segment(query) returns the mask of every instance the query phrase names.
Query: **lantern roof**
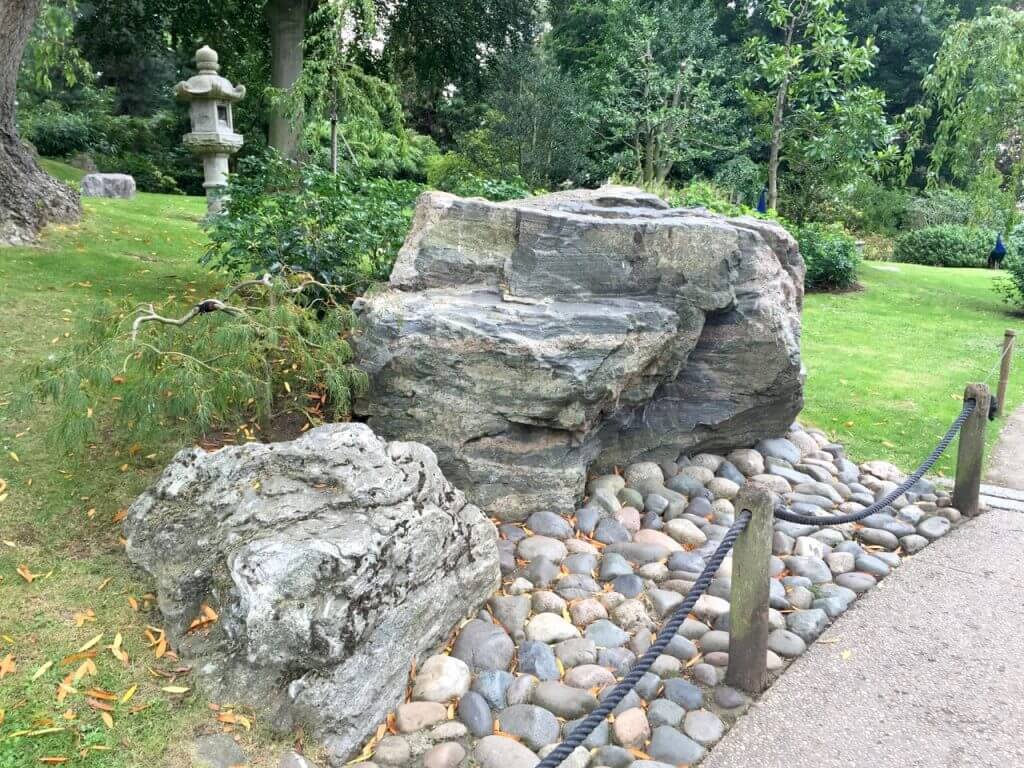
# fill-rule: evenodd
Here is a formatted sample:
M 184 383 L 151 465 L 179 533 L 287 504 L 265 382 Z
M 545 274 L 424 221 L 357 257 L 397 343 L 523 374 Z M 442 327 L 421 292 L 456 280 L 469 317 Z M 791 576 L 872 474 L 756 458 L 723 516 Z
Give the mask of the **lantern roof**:
M 196 52 L 195 59 L 198 73 L 187 80 L 178 83 L 173 90 L 179 101 L 210 100 L 219 100 L 231 103 L 238 101 L 245 97 L 246 89 L 243 85 L 235 86 L 227 79 L 218 74 L 220 68 L 217 51 L 205 45 Z

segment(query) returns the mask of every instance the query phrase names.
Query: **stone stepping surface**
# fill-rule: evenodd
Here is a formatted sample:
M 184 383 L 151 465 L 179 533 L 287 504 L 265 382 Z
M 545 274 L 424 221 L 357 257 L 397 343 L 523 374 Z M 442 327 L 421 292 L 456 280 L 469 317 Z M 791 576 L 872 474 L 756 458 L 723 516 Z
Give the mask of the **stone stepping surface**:
M 532 768 L 592 710 L 651 643 L 664 618 L 680 603 L 735 518 L 734 498 L 749 477 L 764 482 L 799 512 L 821 516 L 859 511 L 890 492 L 906 476 L 893 465 L 875 460 L 856 466 L 823 432 L 794 425 L 785 438 L 770 439 L 723 456 L 704 453 L 665 463 L 639 462 L 617 474 L 592 477 L 581 509 L 537 512 L 522 524 L 498 523 L 503 584 L 478 615 L 463 624 L 449 648 L 419 665 L 408 699 L 389 719 L 389 734 L 376 743 L 371 761 L 355 764 L 364 768 Z M 891 506 L 859 523 L 827 528 L 776 521 L 772 546 L 768 667 L 773 680 L 837 618 L 903 561 L 946 534 L 962 520 L 947 491 L 924 479 Z M 729 643 L 731 555 L 665 652 L 604 724 L 562 764 L 568 768 L 659 768 L 698 764 L 750 704 L 750 697 L 725 685 Z

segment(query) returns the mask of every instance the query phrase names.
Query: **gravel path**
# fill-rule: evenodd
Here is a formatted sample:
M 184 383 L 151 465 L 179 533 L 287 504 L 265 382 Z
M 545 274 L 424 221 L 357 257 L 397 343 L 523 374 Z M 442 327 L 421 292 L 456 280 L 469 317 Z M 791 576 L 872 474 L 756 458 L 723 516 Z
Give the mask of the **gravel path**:
M 1024 692 L 1024 599 L 1024 517 L 1014 512 L 992 511 L 916 555 L 838 621 L 787 672 L 712 751 L 702 768 L 733 768 L 756 765 L 760 768 L 915 768 L 946 768 L 1024 765 L 1024 707 L 1019 706 Z
M 991 453 L 989 461 L 989 468 L 985 481 L 991 484 L 1024 491 L 1024 407 L 1020 407 L 1010 415 L 1000 433 L 999 439 Z

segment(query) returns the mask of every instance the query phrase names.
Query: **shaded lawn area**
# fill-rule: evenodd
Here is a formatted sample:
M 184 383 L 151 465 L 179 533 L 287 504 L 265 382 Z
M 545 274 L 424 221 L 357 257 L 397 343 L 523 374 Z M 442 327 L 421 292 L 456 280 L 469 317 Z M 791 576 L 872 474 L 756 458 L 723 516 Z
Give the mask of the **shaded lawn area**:
M 8 656 L 15 666 L 0 677 L 0 768 L 39 766 L 42 757 L 67 758 L 65 765 L 116 768 L 191 765 L 185 750 L 193 735 L 223 729 L 206 702 L 193 696 L 190 675 L 178 671 L 184 664 L 166 655 L 159 659 L 146 634 L 147 626 L 160 627 L 161 620 L 142 574 L 130 567 L 122 551 L 119 520 L 123 510 L 180 446 L 165 445 L 150 459 L 118 453 L 102 444 L 82 461 L 56 452 L 43 440 L 50 414 L 45 408 L 30 416 L 16 411 L 13 395 L 24 380 L 27 364 L 68 343 L 76 320 L 99 300 L 158 301 L 190 289 L 203 296 L 220 282 L 196 263 L 205 241 L 198 224 L 206 206 L 201 198 L 140 194 L 132 201 L 85 199 L 82 224 L 49 229 L 40 246 L 0 249 L 0 477 L 7 485 L 0 493 L 0 670 Z M 59 684 L 91 660 L 96 674 L 86 674 L 58 701 Z M 102 638 L 77 659 L 62 662 L 102 633 Z M 120 660 L 110 648 L 119 634 L 127 661 Z M 244 742 L 261 731 L 258 721 L 252 733 L 239 729 Z M 75 179 L 75 169 L 59 166 L 63 178 Z
M 992 287 L 998 273 L 980 269 L 948 269 L 906 264 L 865 262 L 860 269 L 864 291 L 844 294 L 812 294 L 806 298 L 803 337 L 804 360 L 808 370 L 807 403 L 801 419 L 822 428 L 845 445 L 854 460 L 886 459 L 909 471 L 928 455 L 961 408 L 965 384 L 986 379 L 999 359 L 1005 328 L 1024 330 L 1024 318 L 1012 316 Z M 1024 355 L 1018 342 L 1006 412 L 1024 401 Z M 935 470 L 951 476 L 955 469 L 955 443 L 936 466 Z M 990 424 L 990 440 L 994 439 L 1001 422 Z M 995 390 L 998 370 L 989 384 Z
M 128 768 L 189 766 L 185 748 L 193 736 L 222 729 L 206 701 L 193 696 L 191 679 L 174 658 L 158 658 L 145 631 L 161 625 L 145 580 L 124 558 L 118 521 L 123 509 L 168 461 L 179 445 L 165 445 L 151 458 L 121 454 L 101 444 L 83 461 L 54 452 L 43 439 L 49 415 L 45 408 L 31 418 L 15 412 L 11 396 L 24 382 L 26 365 L 69 341 L 74 322 L 98 300 L 156 301 L 188 291 L 207 296 L 220 282 L 196 264 L 204 242 L 197 224 L 205 209 L 202 199 L 142 194 L 132 201 L 86 200 L 82 225 L 50 229 L 39 247 L 0 249 L 0 479 L 7 482 L 0 501 L 0 666 L 9 654 L 15 666 L 0 678 L 0 768 L 38 766 L 42 757 L 67 757 L 65 765 Z M 805 312 L 804 349 L 809 375 L 805 419 L 822 427 L 847 444 L 854 459 L 885 458 L 909 469 L 927 453 L 958 410 L 965 382 L 982 378 L 995 362 L 1003 329 L 1014 324 L 991 289 L 992 273 L 979 270 L 946 270 L 906 265 L 863 265 L 865 291 L 853 294 L 809 296 Z M 63 660 L 102 635 L 90 649 L 97 672 L 84 677 L 58 702 L 59 684 L 88 659 Z M 252 732 L 236 731 L 244 743 L 257 738 L 264 748 L 250 750 L 257 766 L 275 765 L 276 750 L 257 719 Z M 82 174 L 60 164 L 46 163 L 47 169 L 72 182 Z M 1024 401 L 1024 371 L 1019 371 L 1010 405 Z M 110 648 L 119 633 L 128 662 L 120 661 Z M 109 724 L 96 704 L 110 707 Z M 940 465 L 948 474 L 954 465 L 949 457 Z

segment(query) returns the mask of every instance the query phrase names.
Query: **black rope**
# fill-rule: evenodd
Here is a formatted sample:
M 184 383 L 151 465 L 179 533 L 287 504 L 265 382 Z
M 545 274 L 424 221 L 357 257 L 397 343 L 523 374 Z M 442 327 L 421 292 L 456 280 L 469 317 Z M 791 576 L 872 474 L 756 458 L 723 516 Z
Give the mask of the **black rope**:
M 781 520 L 804 525 L 825 526 L 837 525 L 858 521 L 883 510 L 917 483 L 934 464 L 954 439 L 967 419 L 975 410 L 977 400 L 969 399 L 964 401 L 962 410 L 940 442 L 914 473 L 885 497 L 866 508 L 858 512 L 820 517 L 795 513 L 783 504 L 774 510 L 775 517 Z
M 707 562 L 705 567 L 687 594 L 683 602 L 676 608 L 668 622 L 664 624 L 655 641 L 633 666 L 630 671 L 603 700 L 599 706 L 584 718 L 563 742 L 539 763 L 535 768 L 557 768 L 575 749 L 581 745 L 618 705 L 648 671 L 669 644 L 701 595 L 706 591 L 727 554 L 752 518 L 751 511 L 743 510 L 739 515 Z

